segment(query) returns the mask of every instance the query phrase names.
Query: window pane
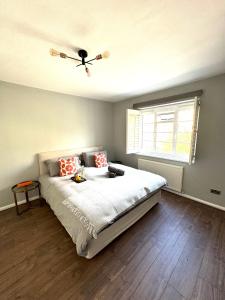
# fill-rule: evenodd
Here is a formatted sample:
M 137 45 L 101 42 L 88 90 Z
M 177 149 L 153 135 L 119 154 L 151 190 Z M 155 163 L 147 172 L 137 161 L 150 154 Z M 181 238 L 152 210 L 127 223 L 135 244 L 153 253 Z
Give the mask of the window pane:
M 160 142 L 156 142 L 156 152 L 163 153 L 172 153 L 172 143 Z
M 173 123 L 171 122 L 166 122 L 164 123 L 157 123 L 157 133 L 161 133 L 159 132 L 163 133 L 168 132 L 172 133 L 173 131 Z
M 177 138 L 176 142 L 179 143 L 189 143 L 190 145 L 191 139 L 191 132 L 180 132 L 178 133 L 177 134 Z
M 147 113 L 143 115 L 143 122 L 144 124 L 153 123 L 154 121 L 154 113 Z
M 149 153 L 149 152 L 153 152 L 154 150 L 154 145 L 153 141 L 151 141 L 143 140 L 143 148 L 144 152 Z
M 168 132 L 164 132 L 166 133 L 157 133 L 156 140 L 159 141 L 166 142 L 170 142 L 172 143 L 173 138 L 173 134 Z
M 184 121 L 186 122 L 181 122 L 177 124 L 177 128 L 178 126 L 177 131 L 178 133 L 183 132 L 192 132 L 192 120 L 191 122 L 189 121 Z
M 174 113 L 173 112 L 171 113 L 158 113 L 157 116 L 157 122 L 166 121 L 173 121 L 174 117 Z
M 149 132 L 153 133 L 154 129 L 154 124 L 143 124 L 143 132 Z
M 179 111 L 178 112 L 178 122 L 185 121 L 192 121 L 193 119 L 193 107 L 189 108 L 183 109 Z
M 143 129 L 143 140 L 148 140 L 153 141 L 154 139 L 154 134 L 153 130 L 155 129 L 151 128 L 150 130 L 147 130 L 146 127 L 144 131 Z
M 179 154 L 183 154 L 181 155 L 185 154 L 189 155 L 190 149 L 190 144 L 178 143 L 176 145 L 176 153 Z
M 173 122 L 165 122 L 161 123 L 157 123 L 156 130 L 156 152 L 165 153 L 172 153 L 173 149 L 172 143 L 173 137 L 173 126 L 174 128 Z
M 150 141 L 153 142 L 154 140 L 154 136 L 150 135 L 152 136 L 148 136 L 146 135 L 144 136 L 143 137 L 143 142 L 145 142 L 146 140 L 146 142 Z

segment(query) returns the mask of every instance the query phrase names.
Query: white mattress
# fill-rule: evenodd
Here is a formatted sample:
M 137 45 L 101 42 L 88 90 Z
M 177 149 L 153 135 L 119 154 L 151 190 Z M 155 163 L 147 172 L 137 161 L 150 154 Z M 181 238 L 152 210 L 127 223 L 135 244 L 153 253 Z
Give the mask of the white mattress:
M 76 246 L 78 254 L 83 256 L 90 257 L 89 253 L 88 245 L 95 244 L 92 236 L 80 221 L 67 206 L 63 204 L 65 197 L 59 188 L 60 187 L 70 185 L 76 190 L 72 195 L 79 198 L 79 193 L 77 193 L 77 189 L 84 189 L 85 185 L 84 183 L 79 184 L 73 183 L 70 179 L 71 176 L 65 177 L 50 177 L 47 175 L 40 176 L 40 179 L 42 196 L 44 197 L 56 215 L 71 237 Z M 125 176 L 114 179 L 110 179 L 105 176 L 108 168 L 103 168 L 99 169 L 95 168 L 85 168 L 85 173 L 88 180 L 92 182 L 92 186 L 96 181 L 96 186 L 100 184 L 105 187 L 105 191 L 110 190 L 110 185 L 113 184 L 111 191 L 112 191 L 118 186 L 120 192 L 125 195 L 128 193 L 129 181 L 126 185 L 126 179 L 134 177 L 134 174 L 138 178 L 145 175 L 146 172 L 119 165 L 114 165 L 112 166 L 123 168 L 125 171 Z M 129 204 L 131 208 L 137 204 L 144 197 L 160 189 L 160 187 L 166 183 L 165 179 L 157 175 L 148 173 L 149 179 L 148 185 L 146 189 L 146 182 L 143 183 L 143 186 L 140 190 L 140 181 L 137 180 L 137 186 L 134 188 L 134 180 L 130 186 L 129 192 L 130 196 L 125 200 L 131 202 Z M 107 232 L 108 228 L 100 232 L 99 239 L 103 236 L 102 232 Z M 93 201 L 90 192 L 89 194 L 89 198 L 84 201 Z M 124 211 L 128 211 L 127 204 L 124 207 Z M 133 213 L 132 219 L 135 220 L 135 213 Z M 123 204 L 121 209 L 119 205 L 118 211 L 123 208 Z M 148 206 L 148 208 L 152 206 L 151 202 Z M 120 228 L 120 232 L 125 231 Z M 113 199 L 109 198 L 110 202 Z M 118 184 L 115 183 L 117 179 Z M 114 223 L 119 222 L 120 219 Z M 114 224 L 109 227 L 113 227 Z M 115 234 L 111 235 L 115 237 Z M 130 174 L 130 177 L 127 175 Z M 88 188 L 87 184 L 86 188 Z M 111 217 L 112 219 L 113 213 Z

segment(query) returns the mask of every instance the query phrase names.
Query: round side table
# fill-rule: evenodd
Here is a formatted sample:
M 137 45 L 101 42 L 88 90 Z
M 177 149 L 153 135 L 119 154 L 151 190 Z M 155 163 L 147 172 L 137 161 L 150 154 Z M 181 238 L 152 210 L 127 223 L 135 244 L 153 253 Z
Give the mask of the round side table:
M 31 206 L 29 199 L 28 192 L 33 190 L 38 189 L 39 197 L 40 201 L 40 205 L 42 205 L 40 189 L 40 185 L 39 181 L 32 181 L 32 183 L 26 186 L 20 187 L 17 186 L 17 184 L 12 187 L 11 189 L 14 195 L 15 204 L 16 208 L 17 215 L 23 214 L 24 210 L 20 212 L 19 209 L 17 199 L 17 194 L 20 193 L 25 193 L 26 201 L 27 205 L 27 209 L 24 211 L 27 211 Z

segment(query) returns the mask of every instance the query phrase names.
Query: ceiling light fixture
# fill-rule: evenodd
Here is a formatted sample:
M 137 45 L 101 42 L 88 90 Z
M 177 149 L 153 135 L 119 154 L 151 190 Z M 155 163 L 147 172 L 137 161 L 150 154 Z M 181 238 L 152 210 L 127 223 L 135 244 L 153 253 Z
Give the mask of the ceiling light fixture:
M 87 68 L 86 64 L 92 65 L 92 63 L 91 62 L 95 60 L 99 60 L 104 58 L 108 58 L 110 54 L 109 53 L 108 51 L 103 52 L 103 53 L 98 55 L 94 58 L 86 61 L 85 59 L 87 58 L 88 54 L 87 50 L 81 49 L 78 51 L 78 54 L 81 59 L 76 58 L 66 55 L 68 54 L 63 53 L 51 48 L 50 51 L 50 55 L 55 56 L 60 56 L 60 57 L 65 59 L 67 58 L 80 62 L 76 67 L 82 66 L 83 65 L 87 74 L 87 76 L 90 76 L 90 72 L 88 66 Z

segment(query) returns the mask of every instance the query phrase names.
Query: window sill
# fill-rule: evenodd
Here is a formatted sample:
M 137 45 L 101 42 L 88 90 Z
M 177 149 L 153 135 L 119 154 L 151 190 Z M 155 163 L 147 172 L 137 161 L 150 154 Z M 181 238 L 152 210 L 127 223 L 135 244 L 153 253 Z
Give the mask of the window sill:
M 189 162 L 187 158 L 183 157 L 178 157 L 173 155 L 169 155 L 160 153 L 161 154 L 157 153 L 149 153 L 139 152 L 135 154 L 139 156 L 144 156 L 149 157 L 162 159 L 167 160 L 176 161 L 174 162 L 179 162 L 187 164 L 189 164 Z

